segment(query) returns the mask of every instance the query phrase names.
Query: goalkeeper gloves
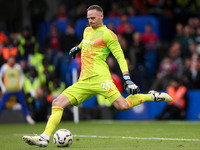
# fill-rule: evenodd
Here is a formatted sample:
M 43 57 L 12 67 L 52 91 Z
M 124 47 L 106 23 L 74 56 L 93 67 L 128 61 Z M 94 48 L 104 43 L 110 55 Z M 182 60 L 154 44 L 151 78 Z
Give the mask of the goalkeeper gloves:
M 131 81 L 130 76 L 126 74 L 126 75 L 123 76 L 124 80 L 125 80 L 124 87 L 126 92 L 133 95 L 138 93 L 140 90 L 138 86 L 133 82 Z
M 72 56 L 73 59 L 75 59 L 77 55 L 77 54 L 82 50 L 78 48 L 80 47 L 76 46 L 74 47 L 70 50 L 69 55 Z

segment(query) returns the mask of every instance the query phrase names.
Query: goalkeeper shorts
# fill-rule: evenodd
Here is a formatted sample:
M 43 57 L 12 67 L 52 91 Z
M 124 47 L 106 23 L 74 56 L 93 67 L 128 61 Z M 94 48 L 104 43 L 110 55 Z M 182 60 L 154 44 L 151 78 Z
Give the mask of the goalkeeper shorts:
M 108 99 L 109 100 L 111 104 L 118 98 L 122 95 L 121 94 L 116 87 L 111 78 L 107 77 L 102 77 L 96 76 L 84 80 L 80 80 L 76 83 L 64 90 L 62 93 L 63 94 L 68 98 L 72 105 L 78 106 L 79 105 L 83 102 L 92 97 L 96 95 L 101 95 Z

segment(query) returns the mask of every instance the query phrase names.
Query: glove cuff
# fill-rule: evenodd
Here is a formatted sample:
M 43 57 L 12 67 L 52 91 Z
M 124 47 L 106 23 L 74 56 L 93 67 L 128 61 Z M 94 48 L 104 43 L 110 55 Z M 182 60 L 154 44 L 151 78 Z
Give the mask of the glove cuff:
M 123 79 L 126 80 L 124 81 L 131 80 L 130 76 L 127 74 L 123 76 Z

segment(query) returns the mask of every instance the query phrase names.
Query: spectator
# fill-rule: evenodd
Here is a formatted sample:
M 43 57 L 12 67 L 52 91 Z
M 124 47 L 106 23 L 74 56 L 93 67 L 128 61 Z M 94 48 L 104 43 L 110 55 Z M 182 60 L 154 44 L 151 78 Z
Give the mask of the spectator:
M 111 10 L 107 15 L 107 17 L 117 17 L 118 18 L 122 17 L 122 13 L 120 11 L 119 7 L 117 3 L 113 2 L 111 5 Z
M 190 55 L 188 56 L 193 56 L 193 54 L 197 54 L 197 46 L 195 42 L 191 42 L 189 45 L 189 49 Z
M 152 25 L 150 24 L 146 24 L 145 27 L 145 32 L 141 34 L 141 39 L 145 46 L 145 59 L 146 57 L 145 62 L 146 70 L 148 73 L 148 75 L 146 75 L 147 83 L 149 85 L 151 85 L 153 81 L 154 77 L 156 73 L 156 67 L 155 67 L 157 63 L 157 52 L 158 38 L 156 34 L 152 31 Z
M 113 23 L 115 22 L 109 22 L 107 26 L 108 28 L 109 29 L 115 33 L 117 33 L 115 24 Z
M 19 102 L 21 103 L 24 115 L 26 116 L 26 121 L 30 124 L 34 124 L 35 122 L 30 115 L 27 107 L 25 101 L 24 96 L 21 90 L 22 90 L 23 85 L 24 75 L 20 66 L 15 62 L 15 58 L 12 56 L 11 55 L 8 59 L 7 63 L 5 64 L 1 67 L 0 76 L 0 83 L 1 89 L 3 93 L 2 98 L 2 100 L 0 104 L 0 115 L 1 113 L 3 108 L 11 95 L 16 96 Z
M 17 45 L 13 43 L 13 39 L 12 38 L 8 38 L 4 43 L 3 47 L 2 48 L 2 52 L 3 62 L 5 63 L 8 59 L 11 55 L 12 56 L 16 58 L 17 59 L 21 58 L 20 57 L 19 51 L 18 49 L 18 45 Z
M 187 56 L 189 57 L 185 57 L 184 60 L 184 65 L 182 78 L 184 85 L 186 85 L 187 87 L 188 81 L 188 77 L 187 76 L 188 72 L 190 72 L 191 61 L 191 57 Z
M 27 61 L 27 63 L 31 61 L 32 60 L 30 60 L 33 54 L 39 51 L 39 46 L 35 37 L 35 35 L 34 37 L 31 33 L 31 31 L 29 27 L 24 27 L 26 28 L 23 28 L 21 35 L 19 38 L 19 44 L 18 49 L 19 47 L 20 54 L 25 61 Z
M 6 33 L 5 35 L 4 33 L 0 28 L 0 47 L 3 43 L 4 45 L 4 43 L 7 39 Z
M 175 40 L 180 40 L 182 38 L 183 34 L 183 25 L 181 23 L 177 23 L 175 27 Z
M 135 30 L 134 26 L 129 22 L 128 17 L 128 16 L 124 14 L 119 18 L 121 19 L 121 23 L 117 28 L 117 32 L 118 34 L 122 34 L 126 39 L 128 43 L 129 46 L 131 42 L 132 35 Z
M 27 73 L 29 68 L 28 67 L 29 63 L 28 65 L 27 62 L 24 60 L 20 60 L 20 65 L 24 74 L 26 74 Z
M 195 41 L 197 45 L 197 52 L 200 56 L 200 27 L 198 27 L 196 31 Z
M 180 49 L 182 50 L 181 53 L 182 57 L 186 57 L 186 56 L 190 55 L 189 46 L 190 43 L 194 42 L 194 35 L 193 37 L 190 33 L 190 28 L 187 24 L 184 28 L 183 36 L 182 37 L 180 41 L 181 43 L 182 48 Z
M 197 45 L 197 53 L 200 54 L 200 27 L 197 27 L 195 39 L 195 41 Z
M 186 80 L 186 84 L 189 90 L 190 89 L 200 89 L 200 70 L 198 65 L 199 57 L 197 54 L 194 54 L 191 59 L 190 69 L 186 72 L 185 71 Z
M 157 117 L 157 119 L 162 120 L 183 119 L 184 119 L 185 115 L 186 105 L 186 96 L 187 88 L 181 84 L 180 80 L 178 78 L 174 78 L 170 81 L 170 85 L 167 88 L 167 93 L 173 98 L 173 102 L 168 103 L 168 104 L 164 109 L 159 117 Z
M 144 67 L 144 61 L 145 51 L 144 44 L 141 40 L 141 34 L 138 32 L 136 32 L 132 34 L 132 43 L 130 49 L 129 55 L 131 59 L 130 58 L 131 63 L 134 67 L 135 68 L 136 68 L 141 65 Z
M 85 14 L 87 7 L 86 3 L 82 3 L 76 7 L 75 8 L 71 10 L 70 15 L 71 17 L 72 15 L 73 20 L 77 20 L 83 18 L 85 18 Z
M 66 52 L 68 53 L 71 48 L 72 47 L 73 47 L 77 44 L 78 40 L 77 36 L 76 36 L 73 23 L 68 23 L 66 28 L 67 28 L 66 32 L 63 34 L 61 34 L 60 38 L 60 42 L 59 46 L 60 46 L 59 48 L 63 53 Z
M 36 90 L 42 86 L 40 78 L 38 77 L 38 73 L 35 68 L 36 67 L 33 67 L 31 66 L 27 74 L 25 75 L 23 87 L 24 92 L 28 98 L 31 97 L 30 100 L 31 103 L 36 96 L 37 98 L 36 91 Z
M 127 11 L 129 17 L 135 17 L 136 15 L 136 14 L 135 10 L 133 6 L 129 5 Z
M 160 90 L 166 90 L 167 86 L 169 86 L 169 84 L 174 75 L 175 71 L 176 71 L 176 67 L 172 62 L 172 61 L 169 57 L 165 57 L 161 63 L 161 64 L 159 68 L 160 68 L 160 72 L 157 74 L 157 78 L 153 83 L 150 89 L 159 91 Z
M 57 20 L 66 20 L 68 18 L 67 9 L 66 11 L 66 6 L 63 4 L 62 3 L 59 7 L 59 9 L 57 15 Z
M 136 11 L 137 14 L 146 15 L 148 15 L 147 2 L 146 0 L 140 1 L 142 0 L 132 0 L 133 2 L 133 6 L 135 7 Z
M 41 81 L 43 85 L 47 85 L 48 84 L 50 80 L 52 75 L 53 75 L 54 72 L 55 74 L 54 70 L 55 72 L 55 67 L 54 66 L 50 64 L 48 59 L 44 58 L 42 61 L 42 64 L 39 71 L 39 74 L 41 77 L 42 75 L 44 79 L 42 80 Z
M 190 35 L 195 36 L 196 28 L 195 18 L 193 17 L 192 17 L 188 19 L 188 24 L 190 31 Z
M 48 104 L 46 98 L 48 94 L 47 86 L 46 88 L 45 86 L 46 85 L 41 83 L 43 82 L 42 80 L 43 76 L 41 74 L 39 75 L 35 68 L 31 66 L 28 73 L 25 75 L 23 87 L 23 91 L 24 91 L 27 102 L 28 107 L 33 116 L 33 118 L 37 121 L 42 121 L 46 119 L 47 115 Z
M 36 36 L 38 28 L 38 26 L 41 22 L 45 21 L 45 15 L 47 11 L 48 7 L 46 1 L 44 0 L 31 0 L 30 2 L 29 0 L 28 6 L 27 8 L 30 13 L 31 21 L 32 28 L 33 34 L 34 35 Z
M 130 59 L 129 54 L 129 49 L 127 39 L 122 35 L 118 34 L 117 37 L 118 35 L 118 39 L 122 49 L 124 53 L 125 58 L 126 58 Z
M 143 43 L 144 41 L 145 45 L 145 49 L 148 50 L 155 51 L 157 49 L 158 39 L 157 35 L 152 31 L 152 25 L 150 24 L 146 24 L 145 27 L 145 31 L 146 32 L 142 33 L 141 38 Z
M 136 80 L 137 86 L 138 84 L 141 89 L 142 89 L 144 80 L 145 70 L 145 51 L 144 44 L 141 40 L 141 34 L 139 32 L 135 32 L 134 34 L 133 32 L 132 39 L 132 43 L 130 47 L 129 55 L 131 64 L 133 66 L 134 74 Z
M 177 66 L 175 65 L 170 57 L 165 57 L 161 62 L 161 64 L 159 66 L 159 71 L 157 75 L 157 77 L 161 77 L 167 75 L 165 74 L 169 74 L 167 73 L 170 69 L 172 71 L 173 75 L 175 75 L 177 70 Z
M 183 73 L 183 62 L 181 57 L 180 56 L 181 53 L 180 48 L 180 42 L 176 41 L 175 41 L 169 51 L 169 57 L 171 58 L 172 62 L 176 67 L 177 71 L 176 69 L 176 76 L 180 78 L 182 77 Z
M 69 71 L 70 67 L 70 62 L 71 58 L 69 56 L 69 50 L 73 47 L 77 45 L 78 39 L 75 33 L 74 27 L 73 23 L 68 23 L 67 25 L 67 29 L 65 33 L 61 34 L 60 39 L 60 49 L 58 57 L 59 61 L 59 66 L 57 68 L 60 75 L 62 81 L 66 83 L 68 85 L 70 85 L 71 81 L 71 72 Z
M 48 87 L 50 92 L 51 98 L 51 100 L 55 99 L 58 95 L 60 95 L 65 88 L 66 88 L 65 83 L 60 80 L 61 79 L 55 76 L 52 76 L 51 80 L 48 82 Z M 51 102 L 50 100 L 49 102 Z
M 147 1 L 147 3 L 148 11 L 149 15 L 162 16 L 164 14 L 164 10 L 163 7 L 165 3 L 164 2 L 166 1 L 162 0 L 158 1 L 154 1 L 150 0 L 151 1 Z
M 47 50 L 47 57 L 53 65 L 57 67 L 58 59 L 59 46 L 60 40 L 60 34 L 57 29 L 57 27 L 53 22 L 51 25 L 50 32 L 46 37 L 44 41 L 43 47 Z

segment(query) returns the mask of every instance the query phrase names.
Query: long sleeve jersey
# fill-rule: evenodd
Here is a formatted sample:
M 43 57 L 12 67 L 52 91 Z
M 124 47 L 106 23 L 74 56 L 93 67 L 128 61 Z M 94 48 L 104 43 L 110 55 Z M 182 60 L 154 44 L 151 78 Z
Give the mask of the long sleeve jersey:
M 106 62 L 106 59 L 110 52 L 112 52 L 112 53 L 118 62 L 119 65 L 122 72 L 122 73 L 127 72 L 128 72 L 128 69 L 126 61 L 122 50 L 117 37 L 115 34 L 104 25 L 104 26 L 94 29 L 90 27 L 87 27 L 84 31 L 83 35 L 83 39 L 79 45 L 79 47 L 81 50 L 81 72 L 79 80 L 83 80 L 94 76 L 110 76 L 109 68 Z

